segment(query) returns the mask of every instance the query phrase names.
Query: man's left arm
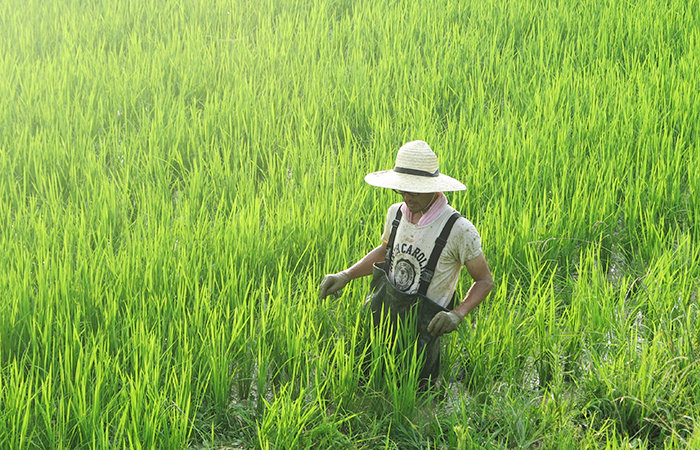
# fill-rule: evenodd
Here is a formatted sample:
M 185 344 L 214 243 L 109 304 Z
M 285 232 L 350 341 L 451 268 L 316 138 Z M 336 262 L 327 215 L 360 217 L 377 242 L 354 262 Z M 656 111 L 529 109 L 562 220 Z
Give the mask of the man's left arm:
M 464 264 L 473 281 L 473 283 L 462 302 L 453 310 L 448 312 L 441 312 L 435 315 L 428 327 L 427 331 L 435 336 L 439 336 L 456 330 L 464 317 L 485 299 L 493 288 L 493 279 L 483 253 Z
M 492 276 L 487 263 L 482 252 L 480 255 L 466 263 L 465 266 L 473 281 L 473 283 L 463 300 L 454 310 L 458 314 L 463 318 L 486 298 L 492 289 L 494 284 Z

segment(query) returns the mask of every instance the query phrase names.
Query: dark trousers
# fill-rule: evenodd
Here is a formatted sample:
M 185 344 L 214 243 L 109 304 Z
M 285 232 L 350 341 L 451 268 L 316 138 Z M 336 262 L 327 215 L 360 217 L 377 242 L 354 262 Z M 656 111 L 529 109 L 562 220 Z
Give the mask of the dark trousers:
M 429 380 L 436 381 L 440 372 L 440 356 L 441 342 L 439 337 L 432 336 L 426 329 L 436 313 L 448 310 L 420 294 L 407 294 L 396 289 L 389 280 L 383 267 L 383 263 L 374 264 L 373 276 L 366 306 L 369 306 L 372 316 L 372 323 L 375 329 L 383 329 L 388 335 L 390 343 L 404 343 L 398 345 L 398 349 L 412 344 L 412 340 L 416 341 L 417 353 L 421 359 L 421 369 L 419 375 L 419 381 Z M 403 335 L 397 336 L 397 330 Z

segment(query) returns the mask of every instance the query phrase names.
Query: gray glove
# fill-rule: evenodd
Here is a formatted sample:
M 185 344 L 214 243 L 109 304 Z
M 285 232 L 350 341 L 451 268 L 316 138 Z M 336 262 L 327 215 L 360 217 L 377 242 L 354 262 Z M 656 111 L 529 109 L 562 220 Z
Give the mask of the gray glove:
M 444 312 L 446 311 L 441 311 L 434 316 L 427 328 L 427 331 L 434 336 L 438 336 L 455 331 L 463 319 L 461 316 L 454 311 Z
M 326 275 L 319 286 L 319 298 L 323 299 L 330 294 L 334 295 L 337 299 L 341 294 L 342 288 L 346 286 L 351 279 L 350 275 L 345 270 L 339 273 Z

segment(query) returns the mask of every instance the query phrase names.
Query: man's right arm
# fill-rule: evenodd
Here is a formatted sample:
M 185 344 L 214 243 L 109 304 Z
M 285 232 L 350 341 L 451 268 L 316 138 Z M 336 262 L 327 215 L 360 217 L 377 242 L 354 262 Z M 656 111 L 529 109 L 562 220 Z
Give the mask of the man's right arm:
M 352 279 L 353 279 L 373 274 L 373 264 L 384 261 L 385 260 L 387 243 L 384 242 L 380 245 L 372 250 L 353 266 L 346 270 Z
M 322 299 L 331 294 L 338 296 L 343 287 L 351 280 L 357 278 L 369 275 L 373 273 L 373 264 L 385 260 L 387 243 L 383 242 L 381 245 L 375 248 L 368 253 L 360 260 L 348 269 L 338 273 L 326 275 L 319 286 L 319 297 Z

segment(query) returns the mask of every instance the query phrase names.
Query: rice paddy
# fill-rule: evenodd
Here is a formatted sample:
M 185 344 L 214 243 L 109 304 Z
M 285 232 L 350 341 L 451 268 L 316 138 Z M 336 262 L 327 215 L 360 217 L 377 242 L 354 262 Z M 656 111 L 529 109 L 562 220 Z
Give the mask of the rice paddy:
M 655 449 L 700 448 L 700 214 L 700 4 L 697 0 L 579 1 L 550 0 L 474 1 L 319 0 L 141 1 L 6 0 L 0 3 L 0 419 L 0 448 L 15 449 Z M 324 274 L 345 269 L 379 243 L 387 208 L 400 198 L 363 182 L 366 172 L 391 168 L 399 145 L 414 139 L 426 140 L 440 157 L 441 171 L 467 184 L 467 192 L 448 194 L 450 203 L 477 226 L 495 282 L 493 293 L 443 342 L 442 383 L 427 395 L 416 391 L 415 354 L 389 352 L 361 310 L 370 279 L 354 280 L 339 298 L 318 299 L 317 287 Z M 457 291 L 463 296 L 472 281 L 464 272 Z M 368 379 L 362 362 L 371 361 Z

